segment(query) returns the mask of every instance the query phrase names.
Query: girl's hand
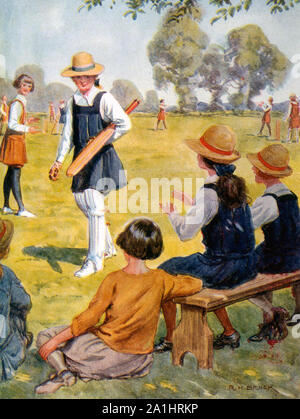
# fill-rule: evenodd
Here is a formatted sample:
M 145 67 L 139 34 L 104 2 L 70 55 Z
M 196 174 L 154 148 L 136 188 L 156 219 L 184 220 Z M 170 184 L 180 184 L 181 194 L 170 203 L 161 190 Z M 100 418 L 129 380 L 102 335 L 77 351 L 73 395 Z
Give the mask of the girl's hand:
M 54 181 L 58 180 L 59 176 L 59 173 L 62 166 L 62 163 L 55 161 L 51 167 L 49 172 L 49 176 L 50 180 Z
M 172 193 L 172 196 L 176 199 L 184 203 L 185 205 L 189 205 L 190 206 L 194 204 L 193 198 L 181 191 L 174 190 Z
M 35 134 L 40 132 L 42 131 L 36 128 L 31 126 L 30 128 L 29 126 L 29 131 L 28 132 L 32 134 Z
M 169 203 L 165 204 L 164 205 L 160 203 L 159 205 L 163 213 L 164 213 L 168 215 L 169 215 L 174 212 L 176 211 L 175 207 L 173 203 Z
M 43 345 L 41 347 L 39 350 L 39 353 L 42 358 L 46 361 L 48 357 L 52 352 L 56 350 L 58 346 L 54 336 L 54 338 L 51 339 Z

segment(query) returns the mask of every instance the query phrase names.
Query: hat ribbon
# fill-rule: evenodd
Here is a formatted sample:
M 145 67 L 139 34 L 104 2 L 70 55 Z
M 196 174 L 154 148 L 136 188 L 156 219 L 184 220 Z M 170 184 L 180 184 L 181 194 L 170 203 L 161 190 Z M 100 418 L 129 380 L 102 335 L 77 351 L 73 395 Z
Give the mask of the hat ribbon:
M 261 163 L 266 167 L 271 170 L 276 171 L 281 171 L 285 170 L 288 166 L 288 165 L 282 167 L 274 166 L 271 165 L 265 161 L 261 155 L 260 151 L 257 155 L 258 158 Z
M 72 70 L 76 72 L 80 72 L 90 70 L 95 68 L 95 64 L 93 62 L 93 64 L 86 66 L 72 66 Z
M 1 240 L 6 232 L 6 227 L 4 222 L 2 222 L 3 228 L 0 234 L 0 238 Z
M 204 139 L 204 137 L 202 137 L 201 136 L 200 141 L 204 147 L 205 147 L 211 151 L 221 155 L 228 155 L 226 156 L 232 155 L 233 151 L 226 151 L 218 149 L 211 145 L 207 143 Z

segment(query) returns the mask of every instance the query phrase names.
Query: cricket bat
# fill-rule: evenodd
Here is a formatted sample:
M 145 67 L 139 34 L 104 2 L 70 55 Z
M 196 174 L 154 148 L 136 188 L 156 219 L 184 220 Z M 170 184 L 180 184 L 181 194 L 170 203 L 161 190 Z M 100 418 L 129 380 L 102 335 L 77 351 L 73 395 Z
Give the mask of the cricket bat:
M 275 138 L 276 140 L 280 140 L 281 138 L 281 122 L 280 120 L 276 120 L 275 133 Z
M 87 144 L 74 160 L 67 170 L 66 174 L 70 177 L 74 176 L 80 172 L 88 163 L 101 149 L 107 142 L 113 134 L 115 130 L 115 124 L 111 123 L 96 137 Z M 129 114 L 139 105 L 140 101 L 136 99 L 128 106 L 128 108 L 124 111 Z

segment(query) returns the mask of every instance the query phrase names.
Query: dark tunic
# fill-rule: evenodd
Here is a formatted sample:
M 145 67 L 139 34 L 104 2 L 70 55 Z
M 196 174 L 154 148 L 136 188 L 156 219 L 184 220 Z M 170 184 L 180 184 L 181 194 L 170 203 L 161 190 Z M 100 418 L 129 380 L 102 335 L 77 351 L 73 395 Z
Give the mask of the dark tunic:
M 60 116 L 59 121 L 60 124 L 64 124 L 66 121 L 66 107 L 59 107 Z
M 278 208 L 279 215 L 274 221 L 267 224 L 262 227 L 264 235 L 264 241 L 255 249 L 258 256 L 258 271 L 264 273 L 287 273 L 300 269 L 300 217 L 297 197 L 294 193 L 290 193 L 280 196 L 274 194 L 268 193 L 263 196 L 271 196 L 276 200 Z
M 81 192 L 89 188 L 97 190 L 106 195 L 112 190 L 117 190 L 127 185 L 126 177 L 123 166 L 112 144 L 103 147 L 78 174 L 73 177 L 72 188 L 72 192 Z M 73 161 L 87 144 L 90 139 L 96 137 L 101 131 L 105 129 L 108 124 L 101 118 L 100 111 L 100 102 L 102 97 L 105 92 L 99 92 L 95 98 L 92 106 L 79 106 L 73 100 L 73 134 L 74 152 Z
M 192 276 L 202 279 L 204 287 L 219 289 L 226 289 L 233 288 L 255 277 L 257 273 L 256 265 L 257 259 L 255 252 L 255 243 L 254 230 L 249 205 L 243 205 L 234 209 L 227 208 L 220 200 L 218 212 L 208 225 L 202 227 L 203 240 L 206 250 L 204 254 L 196 253 L 186 257 L 178 257 L 172 258 L 161 264 L 159 268 L 171 274 L 183 274 Z M 204 188 L 213 188 L 217 192 L 215 184 L 206 184 Z

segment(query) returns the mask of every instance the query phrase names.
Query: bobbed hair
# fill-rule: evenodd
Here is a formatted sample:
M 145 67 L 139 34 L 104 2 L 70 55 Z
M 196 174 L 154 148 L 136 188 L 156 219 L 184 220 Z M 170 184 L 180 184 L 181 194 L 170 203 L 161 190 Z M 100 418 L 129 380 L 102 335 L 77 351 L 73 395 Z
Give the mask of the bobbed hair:
M 14 86 L 17 90 L 18 89 L 21 87 L 22 82 L 25 82 L 31 84 L 31 92 L 35 91 L 34 90 L 34 81 L 32 77 L 28 75 L 23 73 L 16 78 L 13 83 L 13 88 Z
M 150 219 L 146 218 L 137 218 L 130 222 L 118 236 L 116 241 L 117 245 L 129 255 L 142 260 L 151 259 L 155 259 L 159 257 L 163 250 L 163 240 L 160 228 L 157 224 Z

